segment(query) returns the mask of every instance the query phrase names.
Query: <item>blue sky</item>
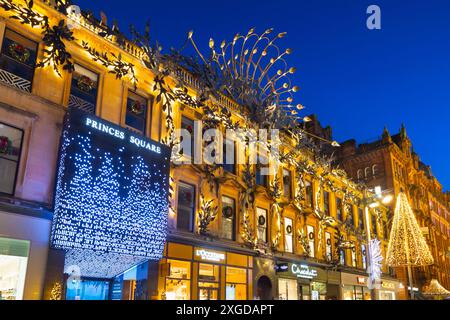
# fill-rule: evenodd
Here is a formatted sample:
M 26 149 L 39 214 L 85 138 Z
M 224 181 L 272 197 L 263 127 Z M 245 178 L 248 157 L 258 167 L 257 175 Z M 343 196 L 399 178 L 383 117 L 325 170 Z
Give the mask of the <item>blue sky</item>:
M 450 105 L 450 2 L 446 0 L 391 0 L 387 1 L 343 0 L 302 0 L 292 1 L 239 0 L 217 1 L 145 1 L 77 0 L 78 4 L 84 9 L 90 8 L 98 17 L 101 9 L 105 12 L 110 23 L 116 18 L 122 30 L 127 30 L 130 23 L 143 28 L 146 21 L 150 19 L 153 36 L 167 49 L 181 46 L 184 42 L 188 31 L 193 30 L 196 41 L 204 45 L 205 51 L 210 36 L 218 43 L 224 39 L 230 40 L 237 32 L 246 33 L 251 26 L 262 32 L 270 26 L 278 32 L 287 31 L 287 36 L 279 43 L 286 48 L 292 48 L 294 52 L 289 58 L 289 63 L 298 68 L 293 80 L 301 89 L 296 95 L 296 101 L 306 106 L 305 113 L 316 113 L 323 125 L 331 125 L 336 140 L 341 141 L 353 138 L 360 142 L 373 140 L 380 136 L 385 125 L 394 135 L 404 122 L 416 151 L 424 162 L 431 165 L 434 174 L 446 189 L 450 189 L 450 141 L 449 137 Z M 366 8 L 373 3 L 379 5 L 382 13 L 382 30 L 367 30 L 366 25 Z

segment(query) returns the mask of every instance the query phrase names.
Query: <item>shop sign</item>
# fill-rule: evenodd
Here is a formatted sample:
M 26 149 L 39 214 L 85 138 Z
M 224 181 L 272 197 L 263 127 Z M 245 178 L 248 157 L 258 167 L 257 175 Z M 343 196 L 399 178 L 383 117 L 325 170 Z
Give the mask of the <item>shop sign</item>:
M 389 282 L 383 281 L 382 283 L 382 287 L 383 289 L 394 290 L 396 289 L 396 287 L 395 283 L 391 282 Z
M 288 272 L 289 270 L 289 264 L 287 263 L 280 263 L 282 264 L 277 264 L 276 267 L 276 272 Z
M 224 262 L 225 260 L 225 255 L 226 254 L 213 251 L 211 251 L 203 249 L 197 249 L 195 252 L 196 257 L 200 258 L 202 260 L 217 262 Z
M 306 279 L 313 279 L 317 277 L 319 275 L 318 274 L 317 270 L 313 269 L 306 265 L 302 265 L 292 264 L 291 268 L 291 272 L 296 276 L 299 278 Z

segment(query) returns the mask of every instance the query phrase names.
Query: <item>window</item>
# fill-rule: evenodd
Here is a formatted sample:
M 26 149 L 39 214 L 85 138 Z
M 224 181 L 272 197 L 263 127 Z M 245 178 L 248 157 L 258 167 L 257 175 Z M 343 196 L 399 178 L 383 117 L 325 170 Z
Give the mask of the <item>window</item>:
M 247 271 L 246 269 L 231 267 L 226 267 L 226 300 L 247 300 Z
M 177 229 L 192 232 L 194 231 L 195 207 L 195 186 L 183 183 L 179 183 L 178 190 L 177 220 Z
M 326 191 L 323 192 L 324 200 L 324 213 L 329 216 L 330 214 L 330 193 Z M 336 199 L 338 199 L 337 197 Z
M 292 253 L 293 253 L 293 220 L 285 217 L 284 219 L 285 235 L 285 252 Z
M 143 135 L 145 135 L 149 116 L 148 100 L 145 98 L 133 92 L 129 91 L 128 94 L 126 112 L 125 125 L 137 131 Z
M 374 177 L 378 175 L 378 165 L 373 165 L 372 168 L 372 173 Z
M 0 193 L 11 195 L 13 195 L 15 190 L 15 186 L 18 169 L 19 164 L 23 138 L 23 131 L 17 128 L 4 124 L 0 122 Z
M 98 74 L 95 73 L 75 63 L 75 69 L 73 73 L 72 72 L 71 90 L 69 98 L 69 107 L 75 107 L 83 110 L 91 114 L 95 114 L 96 110 L 97 99 L 98 91 Z
M 222 199 L 222 222 L 221 224 L 222 238 L 230 240 L 235 240 L 235 200 L 229 197 L 223 196 Z
M 223 149 L 223 167 L 224 171 L 229 172 L 235 174 L 236 172 L 236 146 L 235 141 L 226 139 L 224 140 Z
M 267 210 L 261 208 L 257 208 L 257 223 L 258 229 L 257 227 L 258 235 L 258 239 L 264 242 L 267 242 Z
M 283 169 L 283 192 L 285 197 L 290 199 L 292 194 L 292 186 L 291 171 L 287 169 Z
M 265 188 L 268 184 L 268 172 L 269 170 L 268 163 L 267 159 L 263 158 L 260 155 L 256 170 L 256 184 L 261 186 L 265 186 Z
M 340 265 L 345 266 L 346 264 L 346 256 L 345 249 L 340 249 L 339 251 Z
M 310 257 L 315 257 L 315 230 L 313 226 L 308 225 L 307 228 L 307 234 L 309 243 L 310 253 Z
M 166 279 L 165 284 L 165 292 L 167 300 L 190 300 L 190 291 L 191 263 L 187 261 L 172 260 L 168 260 L 167 263 L 168 270 Z
M 221 268 L 217 265 L 207 264 L 201 263 L 199 264 L 198 283 L 198 294 L 199 300 L 219 300 L 219 285 L 220 281 L 219 268 Z
M 328 261 L 332 261 L 332 244 L 331 233 L 327 232 L 325 232 L 326 250 L 326 260 Z
M 367 268 L 367 255 L 366 246 L 365 244 L 361 244 L 361 249 L 362 263 L 362 267 L 365 271 Z
M 361 169 L 360 168 L 357 172 L 357 178 L 358 180 L 362 180 L 363 178 L 363 170 Z
M 310 181 L 306 181 L 305 185 L 306 201 L 307 205 L 311 207 L 313 206 L 313 192 L 312 183 Z
M 349 208 L 349 212 L 347 213 L 348 215 L 346 218 L 351 225 L 354 226 L 355 226 L 354 221 L 354 217 L 353 206 L 351 204 L 347 204 L 348 208 Z
M 188 157 L 193 157 L 194 155 L 194 140 L 195 136 L 194 131 L 194 120 L 188 118 L 184 116 L 183 115 L 181 122 L 181 129 L 187 130 L 190 136 L 188 141 L 184 141 L 184 137 L 181 137 L 181 143 L 183 151 L 183 154 Z
M 364 171 L 364 174 L 366 179 L 369 178 L 370 174 L 371 174 L 371 170 L 370 167 L 366 167 Z
M 279 278 L 278 282 L 279 294 L 279 300 L 298 300 L 298 282 L 297 280 L 289 279 Z
M 358 208 L 358 227 L 360 230 L 364 230 L 364 217 L 363 210 L 362 208 Z
M 23 298 L 24 287 L 27 268 L 30 245 L 29 241 L 18 240 L 0 237 L 0 300 L 22 300 Z
M 375 214 L 372 214 L 371 217 L 371 232 L 376 235 L 377 235 L 377 218 Z
M 11 30 L 6 29 L 1 50 L 0 61 L 0 77 L 1 81 L 5 82 L 15 87 L 25 91 L 31 92 L 31 86 L 33 79 L 37 55 L 37 43 L 34 42 Z
M 351 249 L 351 255 L 352 267 L 356 268 L 357 266 L 357 257 L 355 244 L 353 242 L 353 245 Z
M 341 222 L 343 221 L 343 217 L 342 210 L 343 210 L 342 205 L 342 199 L 338 197 L 336 197 L 336 216 L 337 220 Z

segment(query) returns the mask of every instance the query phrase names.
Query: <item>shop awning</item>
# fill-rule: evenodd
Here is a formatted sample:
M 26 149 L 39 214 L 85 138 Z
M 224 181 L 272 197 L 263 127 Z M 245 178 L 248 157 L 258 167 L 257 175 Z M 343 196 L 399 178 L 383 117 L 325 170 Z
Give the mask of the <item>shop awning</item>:
M 438 281 L 434 279 L 435 280 L 431 280 L 430 284 L 424 288 L 422 293 L 427 296 L 450 296 L 450 291 L 446 290 Z

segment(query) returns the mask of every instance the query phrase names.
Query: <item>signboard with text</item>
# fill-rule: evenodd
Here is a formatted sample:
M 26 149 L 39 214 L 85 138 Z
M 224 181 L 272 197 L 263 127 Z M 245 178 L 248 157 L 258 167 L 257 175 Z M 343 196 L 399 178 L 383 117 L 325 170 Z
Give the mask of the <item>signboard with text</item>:
M 167 233 L 168 193 L 170 158 L 170 148 L 109 122 L 77 109 L 70 109 L 66 116 L 62 135 L 57 173 L 51 243 L 52 247 L 59 249 L 83 249 L 101 252 L 143 257 L 158 261 L 162 256 Z

